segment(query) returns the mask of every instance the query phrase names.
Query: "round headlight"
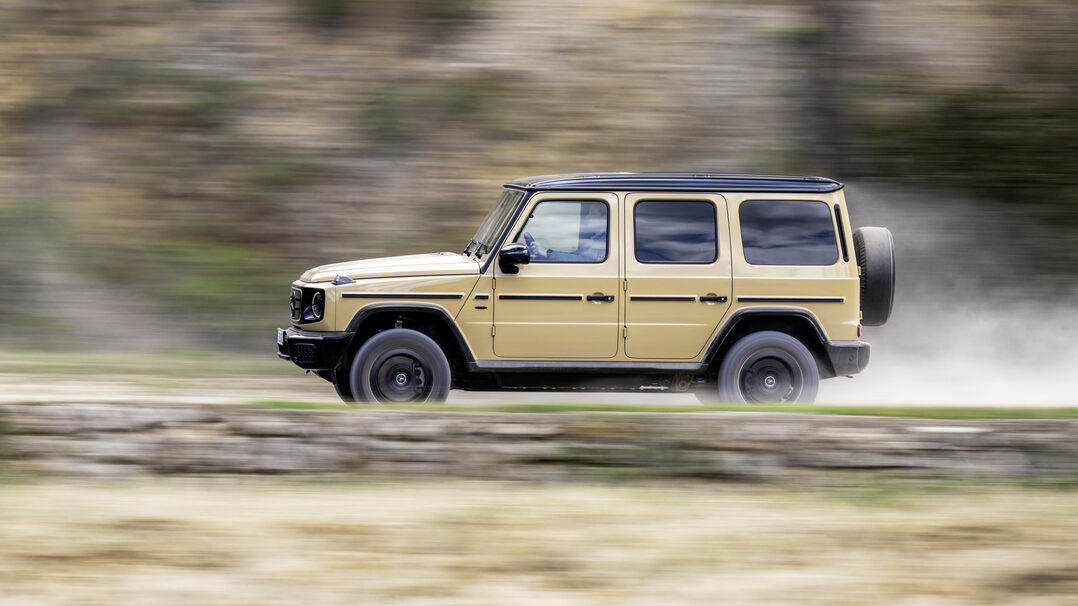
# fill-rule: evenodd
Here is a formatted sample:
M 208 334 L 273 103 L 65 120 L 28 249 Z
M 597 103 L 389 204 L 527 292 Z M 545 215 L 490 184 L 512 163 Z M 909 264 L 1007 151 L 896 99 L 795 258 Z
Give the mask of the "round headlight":
M 324 293 L 321 291 L 315 291 L 311 298 L 310 304 L 304 310 L 302 316 L 303 321 L 310 322 L 320 321 L 323 317 L 324 311 Z

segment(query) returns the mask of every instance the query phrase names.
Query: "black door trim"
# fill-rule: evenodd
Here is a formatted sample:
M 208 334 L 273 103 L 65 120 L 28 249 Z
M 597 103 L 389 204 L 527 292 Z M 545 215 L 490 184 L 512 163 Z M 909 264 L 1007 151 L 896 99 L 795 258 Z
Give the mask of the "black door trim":
M 461 299 L 464 295 L 461 293 L 376 293 L 372 292 L 358 293 L 350 293 L 342 293 L 343 298 L 383 299 Z
M 799 297 L 771 296 L 737 296 L 738 302 L 767 303 L 841 303 L 845 302 L 845 297 L 813 297 L 809 296 Z
M 685 302 L 696 302 L 696 296 L 692 295 L 630 295 L 630 301 L 652 301 Z
M 498 296 L 499 300 L 549 300 L 572 301 L 579 301 L 583 300 L 583 295 L 539 295 L 517 294 L 500 294 Z

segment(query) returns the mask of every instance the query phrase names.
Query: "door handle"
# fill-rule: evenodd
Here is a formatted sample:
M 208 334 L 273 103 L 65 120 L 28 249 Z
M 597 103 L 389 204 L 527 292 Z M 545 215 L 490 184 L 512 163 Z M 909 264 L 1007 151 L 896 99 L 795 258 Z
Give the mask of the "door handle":
M 615 299 L 614 295 L 608 295 L 598 294 L 596 295 L 589 295 L 586 297 L 587 301 L 596 302 L 613 302 Z
M 700 302 L 709 303 L 714 303 L 719 302 L 724 303 L 728 300 L 727 296 L 715 295 L 701 295 L 699 298 Z

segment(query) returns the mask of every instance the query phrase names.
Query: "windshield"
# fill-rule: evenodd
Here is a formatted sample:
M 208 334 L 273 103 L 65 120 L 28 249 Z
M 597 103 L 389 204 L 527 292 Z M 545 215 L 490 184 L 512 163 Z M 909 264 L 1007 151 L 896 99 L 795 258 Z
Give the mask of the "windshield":
M 465 254 L 477 253 L 477 258 L 481 258 L 486 253 L 490 251 L 503 231 L 517 205 L 524 195 L 524 191 L 512 189 L 505 189 L 496 203 L 479 227 L 475 235 L 469 243 L 465 250 Z

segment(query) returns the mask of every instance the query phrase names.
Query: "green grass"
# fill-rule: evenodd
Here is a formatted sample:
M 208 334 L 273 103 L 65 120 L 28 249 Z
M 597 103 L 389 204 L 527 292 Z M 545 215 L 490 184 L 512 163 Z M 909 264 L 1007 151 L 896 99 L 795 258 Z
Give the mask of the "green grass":
M 556 403 L 506 403 L 504 404 L 396 406 L 373 405 L 361 407 L 373 409 L 448 412 L 552 413 L 603 412 L 638 413 L 758 412 L 836 415 L 845 416 L 870 416 L 951 420 L 1034 419 L 1078 419 L 1078 407 L 977 407 L 955 406 L 885 406 L 813 405 L 663 405 Z M 333 404 L 277 400 L 253 402 L 250 406 L 279 409 L 343 409 Z
M 281 401 L 272 400 L 270 401 L 260 401 L 249 404 L 250 406 L 258 408 L 277 409 L 304 410 L 340 410 L 348 408 L 343 403 L 338 404 L 311 402 Z

